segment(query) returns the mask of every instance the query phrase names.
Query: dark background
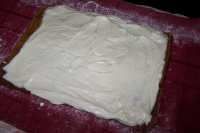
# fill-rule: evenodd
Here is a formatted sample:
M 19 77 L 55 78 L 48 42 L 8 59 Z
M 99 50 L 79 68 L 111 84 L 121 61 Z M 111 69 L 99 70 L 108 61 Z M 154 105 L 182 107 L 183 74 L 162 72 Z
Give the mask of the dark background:
M 174 13 L 176 13 L 184 15 L 192 18 L 196 18 L 200 17 L 200 5 L 198 1 L 199 0 L 126 0 L 126 1 L 138 4 L 146 5 L 167 11 Z

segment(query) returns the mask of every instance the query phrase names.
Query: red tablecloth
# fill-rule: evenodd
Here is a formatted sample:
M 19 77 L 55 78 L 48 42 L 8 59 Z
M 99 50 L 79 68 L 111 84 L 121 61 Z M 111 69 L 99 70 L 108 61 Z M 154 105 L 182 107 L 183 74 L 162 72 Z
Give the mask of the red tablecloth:
M 142 133 L 146 132 L 151 133 L 195 133 L 200 132 L 200 126 L 199 122 L 200 118 L 200 19 L 191 19 L 173 15 L 146 7 L 131 4 L 118 0 L 96 0 L 101 6 L 98 5 L 92 2 L 77 0 L 37 0 L 30 2 L 34 0 L 21 0 L 22 2 L 18 0 L 5 0 L 0 2 L 0 63 L 4 63 L 4 59 L 10 54 L 13 48 L 31 21 L 39 7 L 37 6 L 49 6 L 57 4 L 64 3 L 74 8 L 85 11 L 87 10 L 94 11 L 105 14 L 113 14 L 121 17 L 125 19 L 129 19 L 143 25 L 149 25 L 164 32 L 169 32 L 172 36 L 170 61 L 165 79 L 162 85 L 161 92 L 158 99 L 158 103 L 155 108 L 152 120 L 150 124 L 146 126 L 145 125 L 133 127 L 129 127 L 121 124 L 113 120 L 106 120 L 96 117 L 90 113 L 77 110 L 70 106 L 66 105 L 54 105 L 45 100 L 26 92 L 20 90 L 13 87 L 0 84 L 0 119 L 17 127 L 31 133 Z M 42 101 L 44 106 L 39 106 Z

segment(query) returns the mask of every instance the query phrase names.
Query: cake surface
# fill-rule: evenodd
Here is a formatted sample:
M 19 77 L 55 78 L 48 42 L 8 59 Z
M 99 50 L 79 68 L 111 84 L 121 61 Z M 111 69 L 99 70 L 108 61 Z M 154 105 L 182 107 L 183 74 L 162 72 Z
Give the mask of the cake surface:
M 127 125 L 135 125 L 149 122 L 151 118 L 151 112 L 154 105 L 159 88 L 158 86 L 162 76 L 162 71 L 165 63 L 164 61 L 167 44 L 167 37 L 162 33 L 147 27 L 143 27 L 139 25 L 129 23 L 113 16 L 104 16 L 92 13 L 83 13 L 76 11 L 64 6 L 57 6 L 46 11 L 40 27 L 28 40 L 18 54 L 4 69 L 7 73 L 3 77 L 17 86 L 25 88 L 33 93 L 46 99 L 56 104 L 66 103 L 80 109 L 90 112 L 107 119 L 116 119 Z

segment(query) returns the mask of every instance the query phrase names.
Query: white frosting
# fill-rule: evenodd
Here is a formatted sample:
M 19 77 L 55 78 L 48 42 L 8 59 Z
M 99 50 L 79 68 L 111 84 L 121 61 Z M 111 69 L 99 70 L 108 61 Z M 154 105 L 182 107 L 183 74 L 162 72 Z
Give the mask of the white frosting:
M 164 60 L 167 43 L 167 37 L 163 34 L 150 28 L 144 27 L 134 24 L 128 24 L 119 18 L 112 16 L 104 16 L 91 13 L 83 13 L 76 11 L 64 6 L 59 6 L 48 9 L 45 14 L 40 28 L 31 36 L 19 53 L 4 69 L 7 73 L 3 77 L 18 87 L 23 87 L 31 91 L 32 93 L 47 99 L 53 103 L 58 104 L 66 103 L 75 107 L 81 109 L 91 112 L 99 116 L 109 119 L 116 119 L 127 125 L 133 125 L 145 123 L 150 121 L 152 109 L 155 103 L 164 64 Z

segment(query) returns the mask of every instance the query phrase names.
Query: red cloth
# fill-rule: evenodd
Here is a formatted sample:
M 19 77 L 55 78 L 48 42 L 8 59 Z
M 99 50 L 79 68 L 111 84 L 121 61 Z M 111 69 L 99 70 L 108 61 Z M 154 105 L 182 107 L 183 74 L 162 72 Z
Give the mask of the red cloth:
M 152 120 L 150 124 L 146 126 L 145 125 L 132 127 L 125 126 L 113 120 L 105 120 L 97 117 L 90 113 L 84 112 L 67 105 L 54 105 L 43 99 L 32 95 L 28 92 L 19 90 L 12 86 L 5 86 L 4 84 L 0 84 L 0 119 L 28 132 L 33 133 L 134 133 L 142 133 L 146 132 L 157 133 L 185 133 L 200 132 L 199 119 L 200 121 L 200 38 L 200 23 L 199 19 L 193 19 L 185 18 L 162 12 L 149 8 L 127 3 L 120 0 L 95 0 L 102 6 L 96 10 L 95 5 L 92 1 L 85 6 L 84 5 L 84 10 L 96 11 L 105 14 L 114 14 L 124 18 L 132 20 L 140 24 L 149 25 L 164 32 L 169 32 L 172 36 L 170 61 L 164 81 L 161 85 L 160 94 L 154 111 Z M 8 0 L 0 2 L 0 36 L 1 40 L 0 55 L 0 63 L 10 54 L 18 39 L 19 39 L 30 22 L 38 9 L 38 6 L 49 6 L 62 3 L 62 0 L 58 0 L 54 2 L 47 0 L 37 0 L 34 2 L 28 1 L 28 5 L 23 3 L 18 0 Z M 88 1 L 72 0 L 65 0 L 64 3 L 78 9 Z M 39 107 L 41 102 L 45 103 L 43 107 Z M 28 0 L 20 0 L 24 2 Z M 115 9 L 120 10 L 120 12 L 115 10 Z M 108 9 L 104 7 L 110 7 Z

